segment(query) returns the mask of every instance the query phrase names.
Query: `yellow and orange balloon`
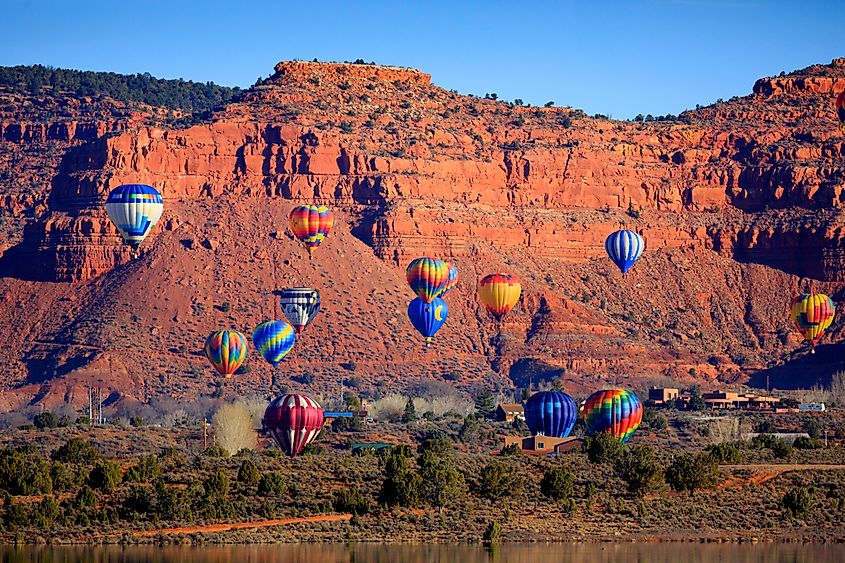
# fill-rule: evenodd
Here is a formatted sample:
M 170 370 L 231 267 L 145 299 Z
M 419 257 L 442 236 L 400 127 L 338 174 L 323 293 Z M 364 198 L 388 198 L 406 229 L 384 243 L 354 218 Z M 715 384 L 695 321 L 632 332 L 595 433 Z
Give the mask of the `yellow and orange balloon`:
M 511 311 L 518 301 L 521 294 L 521 285 L 519 281 L 515 276 L 505 273 L 498 273 L 488 275 L 481 280 L 478 292 L 480 301 L 490 313 L 492 313 L 497 319 L 501 319 L 504 315 Z
M 806 341 L 810 342 L 812 349 L 816 346 L 832 323 L 835 313 L 835 307 L 831 298 L 824 294 L 810 293 L 804 293 L 793 300 L 791 311 L 791 317 L 797 329 Z

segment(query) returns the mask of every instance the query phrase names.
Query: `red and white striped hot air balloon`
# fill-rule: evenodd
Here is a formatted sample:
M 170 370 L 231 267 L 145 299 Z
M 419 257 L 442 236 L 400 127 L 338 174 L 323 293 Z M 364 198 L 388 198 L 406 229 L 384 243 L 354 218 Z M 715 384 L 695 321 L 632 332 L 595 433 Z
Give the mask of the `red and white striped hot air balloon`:
M 289 456 L 294 457 L 301 452 L 303 448 L 317 436 L 323 426 L 324 418 L 324 411 L 318 403 L 305 395 L 295 394 L 288 394 L 278 396 L 270 402 L 265 411 L 263 422 L 265 428 L 269 430 L 282 451 Z

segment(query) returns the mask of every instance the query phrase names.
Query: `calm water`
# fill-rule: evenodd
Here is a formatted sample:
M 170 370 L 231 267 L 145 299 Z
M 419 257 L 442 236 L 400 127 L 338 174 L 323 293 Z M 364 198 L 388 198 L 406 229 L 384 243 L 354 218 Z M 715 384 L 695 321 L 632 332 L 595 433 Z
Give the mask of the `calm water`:
M 87 562 L 98 563 L 150 562 L 159 563 L 220 563 L 233 561 L 237 563 L 394 563 L 546 563 L 682 563 L 845 563 L 845 545 L 743 545 L 665 544 L 638 545 L 588 544 L 518 544 L 500 545 L 492 553 L 479 546 L 451 545 L 428 545 L 416 546 L 367 544 L 350 546 L 339 544 L 169 547 L 147 546 L 113 547 L 0 547 L 0 562 L 75 563 Z

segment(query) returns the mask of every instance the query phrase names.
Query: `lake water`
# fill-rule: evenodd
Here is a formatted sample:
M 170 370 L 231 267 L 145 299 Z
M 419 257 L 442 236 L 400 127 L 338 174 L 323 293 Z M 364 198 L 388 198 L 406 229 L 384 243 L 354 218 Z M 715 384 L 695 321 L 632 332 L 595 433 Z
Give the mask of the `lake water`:
M 221 563 L 233 561 L 239 563 L 461 563 L 680 563 L 845 563 L 845 545 L 770 545 L 668 544 L 503 544 L 490 551 L 481 546 L 449 545 L 308 544 L 302 545 L 283 545 L 252 546 L 168 546 L 48 547 L 42 546 L 0 547 L 0 560 L 4 563 L 130 563 Z

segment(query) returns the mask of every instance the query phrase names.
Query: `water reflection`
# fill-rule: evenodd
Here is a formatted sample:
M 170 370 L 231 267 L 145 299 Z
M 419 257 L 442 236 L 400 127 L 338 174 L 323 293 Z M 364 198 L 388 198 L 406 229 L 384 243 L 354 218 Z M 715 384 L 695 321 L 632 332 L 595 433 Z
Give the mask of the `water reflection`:
M 845 545 L 741 545 L 657 544 L 506 544 L 490 549 L 473 545 L 433 545 L 321 544 L 233 546 L 190 546 L 24 547 L 0 547 L 0 561 L 11 563 L 149 563 L 221 563 L 235 561 L 239 563 L 531 563 L 537 562 L 562 563 L 717 563 L 840 563 L 845 561 Z

